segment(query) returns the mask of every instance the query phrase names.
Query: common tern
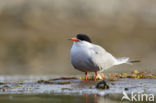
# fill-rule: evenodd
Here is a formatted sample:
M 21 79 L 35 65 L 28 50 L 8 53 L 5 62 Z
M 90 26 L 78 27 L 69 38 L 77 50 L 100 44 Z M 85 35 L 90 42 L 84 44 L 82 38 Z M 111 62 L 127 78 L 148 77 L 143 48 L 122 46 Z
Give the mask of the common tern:
M 116 58 L 113 56 L 103 48 L 100 46 L 92 43 L 91 39 L 85 34 L 77 34 L 77 36 L 73 38 L 69 39 L 72 40 L 74 42 L 70 52 L 70 56 L 71 62 L 74 68 L 80 71 L 85 72 L 85 81 L 88 81 L 87 76 L 87 72 L 95 72 L 95 76 L 94 79 L 96 82 L 97 72 L 99 71 L 101 72 L 113 66 L 122 64 L 126 63 L 129 64 L 135 62 L 139 62 L 138 60 L 132 61 L 129 60 L 129 57 Z

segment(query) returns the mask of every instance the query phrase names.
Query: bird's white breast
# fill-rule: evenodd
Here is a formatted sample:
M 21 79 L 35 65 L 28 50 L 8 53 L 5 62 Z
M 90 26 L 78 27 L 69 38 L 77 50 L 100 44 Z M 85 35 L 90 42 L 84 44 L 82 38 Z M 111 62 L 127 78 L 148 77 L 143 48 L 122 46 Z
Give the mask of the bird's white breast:
M 91 51 L 88 49 L 91 47 L 90 43 L 84 42 L 86 41 L 82 41 L 80 42 L 74 42 L 73 47 L 72 45 L 70 56 L 71 54 L 71 62 L 73 66 L 77 69 L 81 71 L 86 72 L 91 71 L 89 72 L 97 71 L 100 69 L 98 68 L 97 67 L 92 61 L 91 58 Z

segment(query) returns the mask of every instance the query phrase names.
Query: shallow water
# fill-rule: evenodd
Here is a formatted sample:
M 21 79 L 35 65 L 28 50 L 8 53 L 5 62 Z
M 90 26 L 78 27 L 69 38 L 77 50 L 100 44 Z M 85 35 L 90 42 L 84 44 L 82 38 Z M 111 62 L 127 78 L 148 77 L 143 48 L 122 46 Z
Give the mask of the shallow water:
M 90 95 L 86 94 L 80 95 L 75 94 L 71 95 L 59 94 L 42 94 L 34 95 L 30 95 L 24 94 L 26 95 L 21 94 L 19 95 L 15 94 L 13 95 L 1 95 L 0 98 L 0 103 L 22 103 L 20 102 L 25 103 L 121 103 L 121 98 L 120 100 L 121 96 L 122 95 L 118 95 L 114 94 L 115 95 L 100 96 L 95 94 Z M 138 102 L 132 102 L 135 103 L 154 103 L 156 102 L 151 102 L 142 101 Z M 129 101 L 125 100 L 123 101 L 122 102 L 123 103 L 132 103 Z
M 51 94 L 47 95 L 2 95 L 0 99 L 0 103 L 22 103 L 20 102 L 25 103 L 105 103 L 103 102 L 108 103 L 114 103 L 118 101 L 119 100 L 113 100 L 109 98 L 97 96 L 98 95 L 90 95 L 86 94 L 82 95 L 72 95 L 56 94 Z

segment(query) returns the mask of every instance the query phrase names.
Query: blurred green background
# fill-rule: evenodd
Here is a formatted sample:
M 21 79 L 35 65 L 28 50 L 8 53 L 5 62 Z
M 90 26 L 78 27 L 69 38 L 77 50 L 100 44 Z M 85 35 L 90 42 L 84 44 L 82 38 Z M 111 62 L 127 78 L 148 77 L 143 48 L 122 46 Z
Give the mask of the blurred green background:
M 80 74 L 82 73 L 74 69 L 70 63 L 70 57 L 69 55 L 72 42 L 67 40 L 69 38 L 74 36 L 78 33 L 86 33 L 91 37 L 93 42 L 100 45 L 110 52 L 116 57 L 120 57 L 127 56 L 134 60 L 140 60 L 143 62 L 132 65 L 134 66 L 126 65 L 121 65 L 110 69 L 104 72 L 129 72 L 137 69 L 141 71 L 145 71 L 149 72 L 156 73 L 156 15 L 156 0 L 95 0 L 52 0 L 1 0 L 0 3 L 0 74 L 3 75 L 69 75 Z

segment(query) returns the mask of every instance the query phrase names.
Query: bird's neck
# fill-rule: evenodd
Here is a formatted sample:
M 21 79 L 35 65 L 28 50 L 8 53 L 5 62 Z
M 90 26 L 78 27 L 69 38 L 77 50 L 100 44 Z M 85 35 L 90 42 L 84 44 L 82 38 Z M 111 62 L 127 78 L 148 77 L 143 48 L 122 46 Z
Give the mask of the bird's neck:
M 80 47 L 87 47 L 85 48 L 90 47 L 93 45 L 91 43 L 84 41 L 80 41 L 78 42 L 74 42 L 73 46 Z

